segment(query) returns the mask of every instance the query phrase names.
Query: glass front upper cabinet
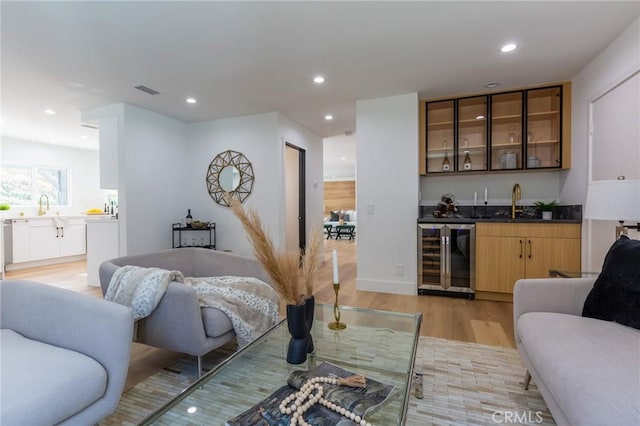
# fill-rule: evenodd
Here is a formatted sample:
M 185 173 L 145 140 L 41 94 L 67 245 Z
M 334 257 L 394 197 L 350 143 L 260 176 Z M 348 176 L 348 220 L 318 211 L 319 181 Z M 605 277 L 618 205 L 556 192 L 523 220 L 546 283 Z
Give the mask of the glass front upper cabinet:
M 428 173 L 445 172 L 450 172 L 455 170 L 454 143 L 454 100 L 440 101 L 430 102 L 426 104 L 426 119 L 427 123 L 426 136 L 426 170 Z
M 527 90 L 526 137 L 526 169 L 549 168 L 557 168 L 561 167 L 562 160 L 561 156 L 562 86 Z
M 487 96 L 479 96 L 477 97 L 463 98 L 458 100 L 457 111 L 458 111 L 457 130 L 457 171 L 487 170 Z
M 497 172 L 516 170 L 569 169 L 571 165 L 570 157 L 571 125 L 571 82 L 562 83 L 488 94 L 421 102 L 420 106 L 422 121 L 420 127 L 420 174 L 430 174 L 448 172 L 461 173 L 477 171 Z
M 523 91 L 491 95 L 491 170 L 505 170 L 518 169 L 522 168 L 523 150 L 522 130 L 523 126 Z

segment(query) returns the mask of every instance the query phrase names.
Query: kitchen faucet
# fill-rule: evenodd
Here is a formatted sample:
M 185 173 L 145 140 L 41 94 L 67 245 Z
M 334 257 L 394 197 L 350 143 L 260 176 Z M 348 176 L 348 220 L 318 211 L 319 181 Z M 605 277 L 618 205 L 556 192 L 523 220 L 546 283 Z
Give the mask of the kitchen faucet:
M 524 211 L 522 207 L 517 207 L 517 201 L 521 200 L 521 188 L 519 184 L 515 183 L 512 190 L 512 195 L 511 218 L 515 220 L 516 214 L 516 213 L 520 213 Z
M 38 215 L 41 216 L 46 214 L 46 212 L 44 208 L 43 207 L 43 196 L 46 200 L 46 210 L 48 210 L 50 209 L 48 196 L 46 194 L 42 194 L 40 197 L 39 202 L 39 206 Z

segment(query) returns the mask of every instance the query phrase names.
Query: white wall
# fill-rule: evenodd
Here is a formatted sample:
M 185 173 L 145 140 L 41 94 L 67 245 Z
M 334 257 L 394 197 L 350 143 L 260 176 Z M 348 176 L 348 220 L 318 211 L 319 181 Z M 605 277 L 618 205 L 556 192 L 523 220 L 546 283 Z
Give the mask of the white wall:
M 189 131 L 191 162 L 189 169 L 189 180 L 195 187 L 190 197 L 190 203 L 194 217 L 216 222 L 217 232 L 217 248 L 251 256 L 253 249 L 239 221 L 231 212 L 229 208 L 215 203 L 208 193 L 205 180 L 209 165 L 216 155 L 227 150 L 242 152 L 252 164 L 255 180 L 252 192 L 243 204 L 246 209 L 256 208 L 276 247 L 285 249 L 285 201 L 284 182 L 285 142 L 306 150 L 306 162 L 307 232 L 315 224 L 322 224 L 322 140 L 284 115 L 273 112 L 190 124 Z
M 77 215 L 85 211 L 89 208 L 103 206 L 103 198 L 99 183 L 98 152 L 93 150 L 84 150 L 52 145 L 6 137 L 2 137 L 0 147 L 0 156 L 2 164 L 23 165 L 31 166 L 36 165 L 67 169 L 71 170 L 70 189 L 70 206 L 51 206 L 51 213 L 58 212 L 62 215 L 72 214 Z M 13 216 L 23 212 L 27 215 L 37 215 L 38 208 L 35 206 L 26 208 L 12 208 L 6 216 Z
M 356 288 L 360 290 L 377 291 L 402 294 L 417 294 L 417 236 L 416 219 L 418 211 L 419 178 L 418 157 L 418 98 L 417 93 L 356 102 L 357 142 L 358 164 L 356 176 L 358 187 L 356 203 L 358 212 L 358 247 Z M 403 265 L 404 273 L 400 276 L 396 273 L 398 265 Z
M 572 167 L 561 184 L 561 197 L 565 203 L 585 204 L 589 167 L 599 167 L 597 163 L 598 159 L 594 158 L 594 165 L 588 163 L 589 141 L 589 103 L 640 68 L 640 18 L 630 26 L 572 80 Z M 599 271 L 605 254 L 615 238 L 615 222 L 584 221 L 583 229 L 582 270 Z M 616 138 L 610 142 L 623 149 L 637 149 L 638 140 Z M 639 238 L 636 232 L 632 237 Z
M 189 165 L 187 176 L 190 186 L 188 203 L 195 219 L 217 222 L 217 250 L 230 250 L 239 254 L 251 255 L 253 251 L 240 222 L 232 213 L 229 208 L 215 203 L 208 193 L 205 180 L 210 162 L 219 154 L 227 150 L 242 152 L 252 165 L 255 179 L 252 192 L 244 202 L 245 208 L 257 208 L 265 227 L 270 231 L 275 245 L 279 247 L 284 241 L 280 227 L 280 217 L 282 213 L 283 190 L 282 186 L 283 148 L 279 145 L 276 113 L 253 115 L 189 124 Z
M 192 191 L 196 191 L 195 185 L 187 179 L 186 171 L 190 168 L 187 123 L 135 106 L 125 105 L 123 135 L 118 146 L 119 160 L 118 193 L 120 224 L 121 255 L 132 255 L 171 247 L 171 224 L 178 221 L 186 215 L 185 207 Z M 126 251 L 123 252 L 123 239 Z

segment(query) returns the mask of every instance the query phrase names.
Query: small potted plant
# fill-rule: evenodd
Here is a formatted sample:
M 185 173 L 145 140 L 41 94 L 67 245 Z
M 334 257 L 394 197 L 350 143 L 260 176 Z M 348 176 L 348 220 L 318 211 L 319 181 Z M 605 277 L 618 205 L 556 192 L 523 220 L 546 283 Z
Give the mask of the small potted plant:
M 537 201 L 535 204 L 537 208 L 541 211 L 542 215 L 542 220 L 551 220 L 552 218 L 552 214 L 553 210 L 557 205 L 556 199 L 552 201 L 548 202 L 541 201 Z

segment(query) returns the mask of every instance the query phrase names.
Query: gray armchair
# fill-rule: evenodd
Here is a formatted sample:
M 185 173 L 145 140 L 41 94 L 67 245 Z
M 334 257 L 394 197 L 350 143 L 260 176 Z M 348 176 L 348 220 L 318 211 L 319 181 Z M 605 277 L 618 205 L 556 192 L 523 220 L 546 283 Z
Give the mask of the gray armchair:
M 201 307 L 194 289 L 180 282 L 171 282 L 157 307 L 149 316 L 138 321 L 136 341 L 140 343 L 197 357 L 198 367 L 198 375 L 202 375 L 202 356 L 230 341 L 235 337 L 232 323 L 222 311 L 209 307 Z M 102 263 L 99 269 L 100 281 L 103 294 L 107 291 L 112 276 L 119 267 L 129 265 L 144 267 L 154 267 L 182 272 L 185 277 L 204 277 L 230 275 L 234 276 L 255 277 L 271 284 L 271 280 L 258 261 L 252 258 L 236 254 L 200 248 L 180 248 L 118 258 Z
M 0 422 L 3 426 L 49 424 L 78 425 L 95 424 L 116 410 L 126 379 L 130 357 L 133 316 L 129 308 L 89 296 L 35 282 L 0 280 L 0 348 L 1 352 L 0 375 L 1 394 L 0 401 Z

